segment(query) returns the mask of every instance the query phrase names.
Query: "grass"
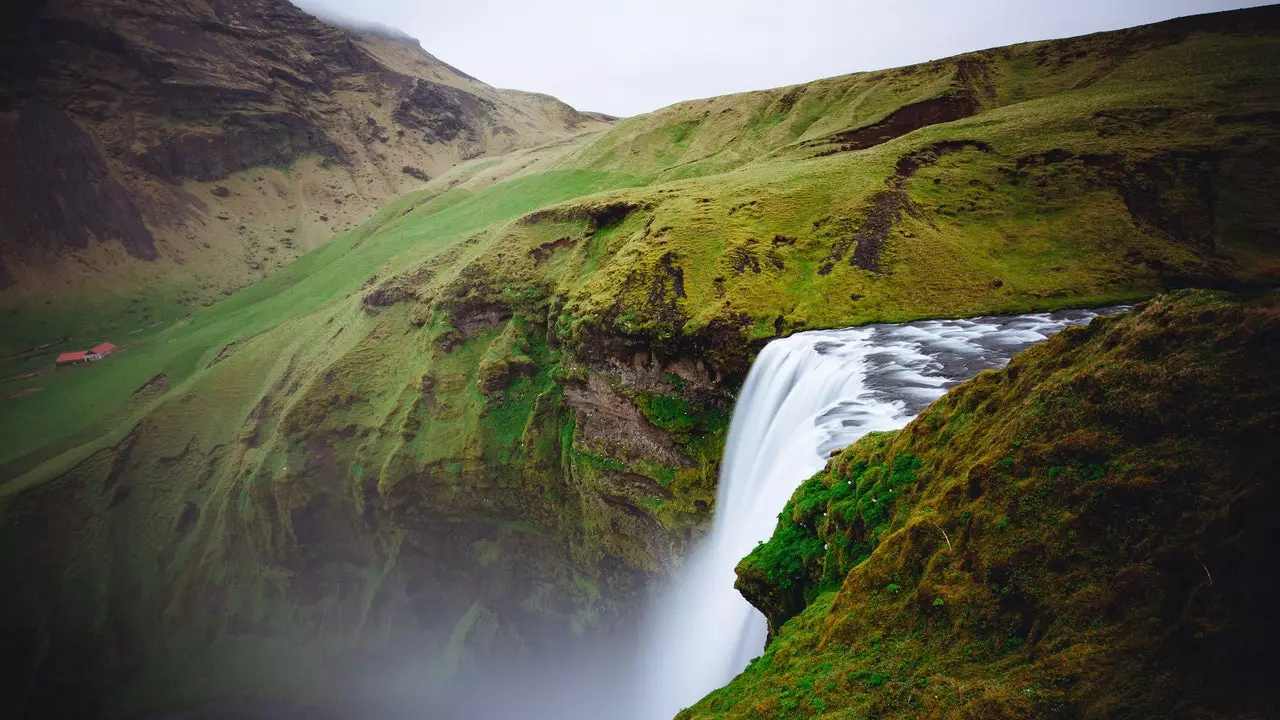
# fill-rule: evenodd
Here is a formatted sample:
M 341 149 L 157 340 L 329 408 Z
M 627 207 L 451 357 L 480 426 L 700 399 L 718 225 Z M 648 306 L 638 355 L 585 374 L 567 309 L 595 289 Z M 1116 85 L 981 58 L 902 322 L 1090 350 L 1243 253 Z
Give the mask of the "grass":
M 291 319 L 311 316 L 304 324 L 309 324 L 329 306 L 346 300 L 393 258 L 403 255 L 413 258 L 454 247 L 463 233 L 555 200 L 580 194 L 608 182 L 604 174 L 568 172 L 515 180 L 479 197 L 468 197 L 433 213 L 417 206 L 418 196 L 410 196 L 391 205 L 359 229 L 304 257 L 261 282 L 192 317 L 155 333 L 153 340 L 107 362 L 89 368 L 30 397 L 6 403 L 0 416 L 0 430 L 9 438 L 0 452 L 0 460 L 11 479 L 47 457 L 38 452 L 19 467 L 6 464 L 56 438 L 79 437 L 127 423 L 129 396 L 149 378 L 163 371 L 173 386 L 181 384 L 214 358 L 221 348 L 265 332 L 289 331 Z M 376 234 L 378 243 L 365 242 Z M 614 181 L 625 185 L 629 180 L 622 178 Z
M 662 185 L 635 164 L 599 162 L 592 153 L 634 140 L 633 126 L 661 128 L 661 146 L 693 144 L 700 133 L 736 134 L 733 122 L 680 120 L 731 103 L 774 105 L 785 90 L 692 103 L 628 121 L 573 162 L 586 169 L 559 169 L 505 181 L 478 193 L 458 189 L 427 200 L 420 193 L 396 202 L 363 226 L 221 303 L 191 316 L 187 325 L 151 331 L 154 342 L 128 372 L 98 366 L 67 383 L 14 382 L 12 393 L 39 386 L 40 393 L 4 403 L 0 429 L 9 437 L 0 464 L 26 452 L 30 460 L 5 474 L 19 474 L 32 466 L 32 449 L 122 423 L 118 409 L 134 389 L 160 371 L 179 385 L 214 349 L 349 298 L 367 280 L 457 249 L 466 234 L 483 230 L 489 243 L 473 245 L 474 264 L 522 279 L 531 275 L 524 267 L 494 267 L 492 246 L 518 244 L 530 229 L 500 224 L 539 207 L 602 190 L 651 183 L 616 197 L 656 205 L 591 239 L 576 272 L 546 279 L 567 298 L 568 334 L 580 339 L 603 333 L 665 344 L 678 353 L 719 322 L 744 328 L 726 364 L 741 366 L 750 343 L 784 328 L 822 327 L 918 317 L 1045 309 L 1131 299 L 1161 289 L 1161 275 L 1216 278 L 1237 272 L 1251 275 L 1262 267 L 1222 268 L 1217 252 L 1169 241 L 1158 229 L 1136 224 L 1115 189 L 1079 159 L 1007 173 L 1015 160 L 1051 150 L 1118 155 L 1136 163 L 1167 152 L 1193 152 L 1206 145 L 1242 155 L 1271 142 L 1271 130 L 1259 128 L 1244 147 L 1231 148 L 1246 126 L 1211 122 L 1215 107 L 1268 106 L 1275 98 L 1257 93 L 1241 100 L 1218 88 L 1274 85 L 1266 40 L 1196 38 L 1136 55 L 1087 88 L 1063 91 L 1074 71 L 1028 73 L 1025 66 L 1041 46 L 1021 46 L 1005 63 L 1018 72 L 998 73 L 1008 83 L 1024 84 L 1018 104 L 996 107 L 968 120 L 930 127 L 865 151 L 812 159 L 792 141 L 770 140 L 760 160 L 711 177 Z M 840 232 L 813 228 L 865 217 L 869 198 L 881 190 L 899 158 L 941 141 L 977 136 L 994 149 L 951 154 L 915 173 L 905 188 L 914 211 L 895 222 L 878 274 L 836 263 L 829 274 L 818 274 Z M 831 79 L 806 87 L 790 112 L 808 124 L 810 102 L 824 108 L 824 122 L 844 126 L 870 123 L 902 101 L 939 94 L 955 71 L 947 62 L 931 65 L 925 75 L 885 73 Z M 1096 114 L 1152 101 L 1179 110 L 1172 122 L 1101 138 L 1096 132 Z M 683 272 L 683 297 L 660 300 L 675 307 L 660 313 L 650 300 L 665 255 Z M 1259 182 L 1260 177 L 1215 177 L 1220 197 Z M 733 247 L 754 261 L 745 271 L 725 264 L 724 253 Z M 829 105 L 837 87 L 850 110 Z M 775 237 L 795 238 L 794 244 L 768 248 Z
M 1271 583 L 1265 557 L 1275 542 L 1268 522 L 1227 509 L 1274 500 L 1266 458 L 1248 450 L 1276 419 L 1275 369 L 1265 349 L 1278 309 L 1276 292 L 1248 301 L 1210 292 L 1185 292 L 1140 305 L 1133 313 L 1066 331 L 948 393 L 902 431 L 864 438 L 796 490 L 772 538 L 740 563 L 739 587 L 770 619 L 773 641 L 741 675 L 678 718 L 975 717 L 1150 716 L 1169 712 L 1214 715 L 1232 708 L 1270 707 L 1276 693 L 1252 654 L 1277 636 L 1270 610 L 1235 591 Z M 1210 577 L 1209 567 L 1231 567 L 1233 589 L 1223 589 Z M 1210 675 L 1194 659 L 1211 646 L 1219 663 Z M 870 516 L 864 500 L 870 493 L 881 501 Z
M 584 633 L 623 618 L 627 584 L 665 572 L 709 518 L 733 393 L 762 342 L 801 329 L 1102 304 L 1145 297 L 1180 284 L 1272 283 L 1280 269 L 1274 251 L 1276 129 L 1268 119 L 1280 103 L 1275 33 L 1238 31 L 1227 28 L 1182 36 L 1155 29 L 1114 37 L 1031 44 L 906 68 L 688 103 L 622 122 L 612 132 L 499 182 L 408 194 L 353 230 L 212 306 L 186 315 L 154 292 L 119 354 L 94 365 L 5 382 L 5 394 L 40 391 L 0 402 L 0 496 L 7 518 L 5 562 L 34 573 L 30 601 L 54 607 L 40 641 L 66 648 L 102 617 L 121 617 L 102 642 L 137 648 L 151 665 L 180 652 L 192 663 L 223 661 L 204 639 L 244 635 L 330 658 L 400 646 L 453 647 L 432 609 L 448 603 L 452 620 L 479 606 L 516 646 L 529 608 L 553 626 Z M 759 588 L 790 578 L 794 592 L 781 606 L 808 617 L 851 568 L 879 552 L 903 519 L 925 511 L 920 502 L 871 513 L 865 501 L 910 487 L 900 435 L 838 491 L 812 486 L 814 503 L 833 503 L 860 534 L 815 557 L 812 508 L 791 506 L 793 541 L 756 555 Z M 884 121 L 905 106 L 960 93 L 976 98 L 979 113 L 846 153 L 824 138 Z M 90 321 L 23 308 L 13 326 L 27 336 L 89 338 L 95 322 L 119 309 L 110 301 Z M 144 661 L 90 649 L 94 676 L 113 678 L 121 697 L 144 698 L 158 676 L 129 669 Z M 622 452 L 586 436 L 589 414 L 607 406 L 657 450 Z M 921 679 L 882 662 L 856 681 L 889 688 Z M 413 582 L 427 566 L 445 569 L 438 594 Z M 5 362 L 15 376 L 49 359 L 37 353 Z M 977 432 L 977 415 L 958 412 L 946 432 Z M 208 697 L 243 689 L 235 674 L 203 690 Z M 1272 22 L 1273 10 L 1234 15 L 1237 25 Z M 961 612 L 959 599 L 937 594 L 930 611 Z M 1026 532 L 1025 515 L 1009 511 L 1005 534 Z M 502 589 L 482 599 L 457 594 L 472 586 Z M 819 673 L 811 694 L 837 679 Z M 796 695 L 792 712 L 815 708 Z M 609 446 L 640 447 L 633 436 Z

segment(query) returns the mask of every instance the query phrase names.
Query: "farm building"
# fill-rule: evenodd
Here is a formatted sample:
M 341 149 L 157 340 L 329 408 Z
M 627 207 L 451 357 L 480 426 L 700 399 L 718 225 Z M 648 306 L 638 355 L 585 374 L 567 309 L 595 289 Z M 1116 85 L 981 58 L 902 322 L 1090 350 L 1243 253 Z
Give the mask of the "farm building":
M 56 363 L 58 366 L 86 363 L 96 361 L 102 357 L 89 351 L 76 351 L 63 353 L 58 356 Z
M 62 366 L 94 362 L 118 350 L 117 346 L 108 342 L 104 342 L 88 350 L 61 353 L 56 360 L 56 366 Z

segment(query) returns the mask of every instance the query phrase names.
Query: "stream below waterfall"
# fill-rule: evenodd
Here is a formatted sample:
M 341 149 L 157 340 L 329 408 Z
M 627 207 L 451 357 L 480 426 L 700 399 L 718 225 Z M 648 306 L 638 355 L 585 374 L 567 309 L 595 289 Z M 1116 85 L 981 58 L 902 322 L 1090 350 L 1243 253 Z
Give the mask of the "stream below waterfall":
M 734 588 L 736 563 L 773 532 L 778 514 L 798 485 L 824 467 L 829 456 L 870 432 L 900 428 L 952 386 L 986 369 L 1003 367 L 1014 354 L 1064 328 L 1125 309 L 1115 308 L 955 320 L 939 320 L 800 333 L 768 343 L 754 362 L 735 407 L 721 468 L 716 510 L 711 531 L 687 559 L 682 570 L 654 607 L 643 630 L 635 695 L 628 720 L 667 720 L 711 691 L 727 683 L 764 649 L 766 621 Z

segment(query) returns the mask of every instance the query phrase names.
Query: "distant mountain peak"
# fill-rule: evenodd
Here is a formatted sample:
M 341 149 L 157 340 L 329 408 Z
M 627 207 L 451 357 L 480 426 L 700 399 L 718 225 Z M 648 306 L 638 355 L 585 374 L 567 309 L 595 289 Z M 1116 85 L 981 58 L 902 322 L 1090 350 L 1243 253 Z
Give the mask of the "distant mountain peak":
M 304 0 L 300 1 L 289 0 L 294 6 L 312 15 L 323 22 L 349 30 L 369 34 L 386 40 L 408 42 L 421 48 L 421 41 L 399 28 L 375 21 L 361 20 L 335 12 L 325 6 Z
M 17 190 L 0 198 L 0 286 L 52 287 L 64 283 L 68 271 L 82 278 L 77 287 L 114 283 L 115 264 L 80 260 L 102 244 L 128 258 L 120 268 L 154 260 L 172 260 L 187 267 L 215 265 L 222 285 L 206 287 L 204 300 L 254 280 L 365 219 L 378 207 L 466 160 L 562 140 L 603 124 L 599 116 L 581 113 L 550 96 L 497 90 L 429 54 L 407 33 L 383 24 L 358 21 L 280 0 L 219 0 L 209 3 L 141 3 L 130 0 L 21 0 L 9 10 L 0 70 L 0 107 L 10 111 L 0 122 L 0 180 Z M 285 227 L 296 227 L 289 243 L 276 247 Z M 64 168 L 95 182 L 71 182 Z M 262 175 L 268 168 L 283 171 L 283 178 Z M 315 170 L 325 177 L 303 179 Z

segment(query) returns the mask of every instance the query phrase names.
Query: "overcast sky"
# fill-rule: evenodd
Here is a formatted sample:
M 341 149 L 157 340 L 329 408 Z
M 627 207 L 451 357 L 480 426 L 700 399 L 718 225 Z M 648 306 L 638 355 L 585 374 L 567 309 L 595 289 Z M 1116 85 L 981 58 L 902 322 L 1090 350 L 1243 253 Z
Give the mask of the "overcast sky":
M 1205 12 L 1270 4 L 1263 0 L 792 0 L 361 0 L 293 0 L 309 11 L 386 24 L 419 39 L 426 51 L 494 86 L 549 93 L 578 108 L 626 116 L 645 112 L 683 100 L 786 85 L 852 72 L 893 67 L 1016 42 L 1072 36 Z

